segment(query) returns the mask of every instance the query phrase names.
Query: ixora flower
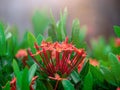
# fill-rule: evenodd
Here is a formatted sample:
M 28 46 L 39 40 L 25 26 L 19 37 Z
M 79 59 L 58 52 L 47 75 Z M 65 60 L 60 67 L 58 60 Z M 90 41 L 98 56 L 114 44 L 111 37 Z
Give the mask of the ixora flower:
M 89 60 L 91 65 L 95 66 L 99 66 L 99 62 L 95 59 L 91 59 Z
M 10 90 L 17 90 L 16 85 L 16 78 L 13 78 L 11 82 L 10 81 L 10 86 L 11 86 Z M 36 76 L 32 78 L 32 81 L 30 85 L 30 90 L 34 90 L 34 88 L 32 86 L 34 85 L 34 81 L 39 77 L 37 76 Z
M 120 38 L 116 38 L 115 41 L 115 45 L 116 47 L 120 47 Z
M 27 56 L 28 55 L 26 50 L 25 49 L 22 49 L 18 50 L 18 51 L 16 55 L 16 58 L 22 58 Z
M 120 90 L 120 87 L 119 87 L 115 90 Z
M 23 49 L 19 49 L 21 50 L 18 50 L 17 54 L 14 56 L 18 59 L 22 59 L 22 62 L 24 66 L 28 66 L 29 67 L 26 62 L 28 59 L 28 55 L 27 50 Z
M 41 70 L 46 73 L 49 77 L 50 78 L 52 79 L 53 78 L 57 80 L 61 78 L 65 78 L 77 67 L 78 67 L 79 64 L 82 63 L 86 56 L 86 54 L 84 50 L 85 49 L 78 49 L 73 45 L 70 43 L 68 43 L 68 39 L 67 37 L 65 41 L 61 43 L 55 42 L 54 43 L 42 41 L 41 45 L 39 47 L 35 42 L 35 47 L 37 51 L 34 55 L 28 48 L 28 52 L 35 62 L 39 65 Z M 43 64 L 41 64 L 37 61 L 35 57 L 36 55 L 40 55 L 42 59 Z

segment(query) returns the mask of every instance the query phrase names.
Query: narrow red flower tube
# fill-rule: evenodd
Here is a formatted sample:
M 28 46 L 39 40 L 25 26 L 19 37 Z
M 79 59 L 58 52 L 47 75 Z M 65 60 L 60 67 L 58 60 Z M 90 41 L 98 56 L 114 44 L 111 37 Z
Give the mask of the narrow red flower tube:
M 68 39 L 67 37 L 65 41 L 61 43 L 55 42 L 54 43 L 42 41 L 41 45 L 39 47 L 36 42 L 35 45 L 35 47 L 37 52 L 34 55 L 30 50 L 29 48 L 28 52 L 29 54 L 38 65 L 39 67 L 40 65 L 41 70 L 47 74 L 48 74 L 49 77 L 55 77 L 57 75 L 61 76 L 59 77 L 65 76 L 67 77 L 81 62 L 82 64 L 86 56 L 86 51 L 85 53 L 84 49 L 77 49 L 72 43 L 68 43 Z M 36 55 L 40 55 L 40 56 L 42 59 L 43 64 L 39 63 L 35 58 Z

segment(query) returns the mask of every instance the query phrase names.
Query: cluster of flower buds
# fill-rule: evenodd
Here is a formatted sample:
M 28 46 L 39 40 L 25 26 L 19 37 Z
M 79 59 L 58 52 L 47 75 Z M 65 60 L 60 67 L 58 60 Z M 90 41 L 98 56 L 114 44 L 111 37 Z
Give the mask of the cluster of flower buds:
M 37 52 L 34 55 L 30 50 L 29 48 L 28 51 L 29 54 L 33 59 L 40 67 L 43 72 L 47 73 L 47 75 L 53 77 L 57 74 L 61 76 L 61 75 L 63 76 L 67 76 L 77 67 L 78 67 L 79 64 L 82 63 L 86 56 L 86 54 L 84 50 L 85 49 L 78 49 L 73 45 L 71 44 L 73 43 L 68 43 L 68 39 L 67 37 L 65 41 L 61 43 L 55 42 L 54 43 L 42 41 L 41 45 L 39 47 L 36 42 L 35 45 L 35 47 Z M 36 60 L 35 56 L 39 54 L 42 59 L 43 64 L 39 63 L 38 60 Z

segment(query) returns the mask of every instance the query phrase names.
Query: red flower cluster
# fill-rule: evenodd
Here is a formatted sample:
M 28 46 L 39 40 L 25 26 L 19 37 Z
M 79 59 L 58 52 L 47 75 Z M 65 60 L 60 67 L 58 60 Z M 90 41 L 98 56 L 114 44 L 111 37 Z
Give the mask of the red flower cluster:
M 16 78 L 13 78 L 11 82 L 10 81 L 10 86 L 11 86 L 10 90 L 17 90 L 16 85 Z M 32 86 L 33 84 L 34 86 L 34 81 L 39 77 L 37 76 L 36 76 L 32 78 L 32 81 L 30 85 L 30 90 L 34 90 Z
M 29 67 L 26 62 L 28 59 L 28 55 L 26 50 L 25 49 L 21 49 L 15 54 L 17 55 L 15 55 L 17 59 L 21 59 L 24 66 L 25 66 Z
M 36 54 L 33 54 L 30 50 L 29 48 L 28 51 L 28 52 L 35 62 L 40 66 L 41 70 L 48 74 L 48 76 L 53 77 L 55 77 L 56 74 L 61 75 L 59 76 L 63 75 L 61 76 L 67 75 L 67 76 L 77 67 L 78 67 L 79 64 L 82 63 L 83 60 L 85 59 L 86 55 L 85 51 L 82 49 L 78 49 L 70 43 L 69 45 L 68 40 L 68 39 L 67 37 L 65 41 L 61 43 L 55 42 L 56 43 L 47 42 L 43 41 L 41 45 L 42 46 L 38 46 L 35 42 L 35 47 L 37 51 Z M 36 55 L 40 55 L 42 59 L 43 65 L 38 62 L 35 57 Z

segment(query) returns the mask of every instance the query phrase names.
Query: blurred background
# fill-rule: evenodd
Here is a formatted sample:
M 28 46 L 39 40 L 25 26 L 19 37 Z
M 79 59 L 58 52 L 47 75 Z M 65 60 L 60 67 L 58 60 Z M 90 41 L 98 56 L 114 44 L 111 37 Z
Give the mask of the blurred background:
M 33 30 L 32 21 L 32 17 L 36 10 L 42 11 L 45 10 L 49 15 L 50 9 L 51 9 L 57 21 L 58 18 L 59 20 L 59 16 L 60 10 L 64 10 L 65 7 L 67 7 L 68 13 L 67 26 L 67 30 L 70 35 L 71 29 L 72 21 L 74 18 L 78 18 L 80 20 L 80 24 L 82 25 L 86 25 L 88 30 L 87 37 L 90 38 L 95 38 L 102 35 L 106 37 L 107 39 L 110 35 L 114 35 L 113 29 L 113 25 L 120 25 L 120 8 L 119 3 L 120 5 L 120 0 L 8 0 L 0 0 L 0 20 L 10 25 L 15 25 L 18 27 L 20 35 L 22 36 L 26 29 L 27 30 Z

